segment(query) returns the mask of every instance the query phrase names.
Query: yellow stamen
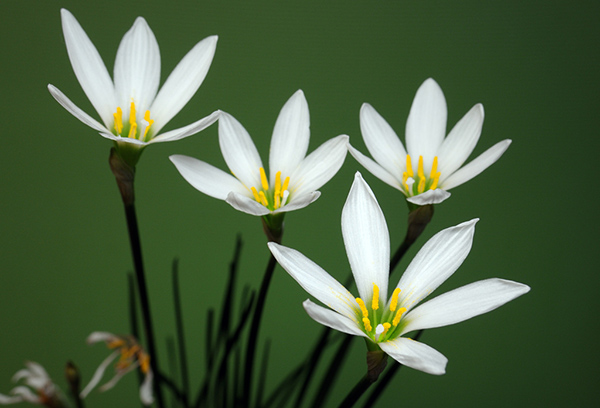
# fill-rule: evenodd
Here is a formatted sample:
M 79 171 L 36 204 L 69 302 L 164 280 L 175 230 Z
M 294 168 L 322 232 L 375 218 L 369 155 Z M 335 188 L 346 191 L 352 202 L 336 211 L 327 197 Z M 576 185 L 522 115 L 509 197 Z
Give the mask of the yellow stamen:
M 390 311 L 394 312 L 396 309 L 398 303 L 399 297 L 401 290 L 400 288 L 396 288 L 393 292 L 391 301 L 390 306 Z
M 280 196 L 281 192 L 281 171 L 278 171 L 276 174 L 275 180 L 274 191 L 274 197 Z
M 441 177 L 441 172 L 437 172 L 434 177 L 433 180 L 433 182 L 430 188 L 430 190 L 435 190 L 437 187 L 439 181 L 440 175 Z
M 281 199 L 280 195 L 274 195 L 274 209 L 278 209 L 280 207 L 281 203 Z
M 148 133 L 150 128 L 154 122 L 155 121 L 150 118 L 150 112 L 148 109 L 145 113 L 144 118 L 145 121 L 149 123 L 145 129 L 145 131 L 143 137 L 145 141 L 145 139 Z
M 385 336 L 391 326 L 391 324 L 387 322 L 385 322 L 386 323 L 383 323 L 384 330 L 381 334 L 380 337 L 381 339 L 381 336 Z
M 379 307 L 379 290 L 378 286 L 374 284 L 373 292 L 372 307 L 373 310 L 377 310 Z
M 149 361 L 150 359 L 148 355 L 144 353 L 140 353 L 138 357 L 138 359 L 140 366 L 140 370 L 141 370 L 143 374 L 147 374 L 149 370 Z
M 260 197 L 256 188 L 255 187 L 251 187 L 251 190 L 256 201 L 260 203 L 261 201 Z
M 397 326 L 402 316 L 406 311 L 407 309 L 404 307 L 400 307 L 402 308 L 399 308 L 392 322 L 393 326 Z
M 369 332 L 372 330 L 372 325 L 371 327 L 370 320 L 369 321 L 368 317 L 364 317 L 362 320 L 366 331 Z
M 117 111 L 113 114 L 115 121 L 115 129 L 118 135 L 120 135 L 122 131 L 123 127 L 122 118 L 122 109 L 119 107 L 117 107 Z
M 412 170 L 411 158 L 410 155 L 407 155 L 406 164 L 406 172 L 409 178 L 414 176 L 413 168 Z
M 429 178 L 432 179 L 434 178 L 437 172 L 438 162 L 438 158 L 436 155 L 434 158 L 432 167 Z
M 268 207 L 268 202 L 265 195 L 263 191 L 261 191 L 257 194 L 259 194 L 259 198 L 261 199 L 258 201 L 266 207 Z
M 281 189 L 281 194 L 283 198 L 283 192 L 284 192 L 288 189 L 289 181 L 290 183 L 290 178 L 289 176 L 285 178 L 283 185 Z
M 424 179 L 425 177 L 423 166 L 423 156 L 419 156 L 418 167 L 418 177 Z
M 136 113 L 135 106 L 134 102 L 132 102 L 130 108 L 130 116 L 129 120 L 130 126 L 128 137 L 131 138 L 136 138 L 137 130 Z
M 368 316 L 368 311 L 363 300 L 360 298 L 356 298 L 356 300 L 362 312 L 364 318 L 367 318 Z
M 113 349 L 119 348 L 123 346 L 125 344 L 124 340 L 120 339 L 117 339 L 110 341 L 107 345 L 108 348 Z
M 261 167 L 260 170 L 260 177 L 261 179 L 262 189 L 266 191 L 269 189 L 269 185 L 268 182 L 264 168 Z
M 121 351 L 121 360 L 125 360 L 129 359 L 136 353 L 141 349 L 139 345 L 135 345 L 129 348 L 122 348 Z

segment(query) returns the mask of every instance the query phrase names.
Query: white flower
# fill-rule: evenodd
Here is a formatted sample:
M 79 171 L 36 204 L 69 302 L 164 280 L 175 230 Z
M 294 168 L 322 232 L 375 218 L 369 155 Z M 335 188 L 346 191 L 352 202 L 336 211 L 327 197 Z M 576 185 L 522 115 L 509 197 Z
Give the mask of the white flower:
M 484 117 L 484 110 L 482 104 L 476 104 L 455 126 L 446 138 L 447 105 L 442 90 L 436 82 L 430 78 L 423 83 L 417 92 L 410 111 L 406 126 L 406 149 L 392 128 L 372 106 L 366 103 L 362 105 L 360 113 L 361 130 L 365 144 L 374 159 L 370 159 L 351 146 L 349 150 L 353 157 L 376 177 L 405 194 L 408 201 L 416 205 L 437 204 L 449 197 L 448 190 L 466 182 L 476 176 L 500 158 L 512 141 L 508 139 L 501 141 L 461 168 L 474 149 L 480 136 Z
M 144 376 L 144 380 L 140 388 L 140 398 L 143 404 L 148 405 L 152 404 L 154 400 L 152 393 L 153 379 L 153 373 L 150 367 L 150 357 L 144 351 L 138 343 L 136 339 L 131 336 L 119 336 L 106 332 L 93 332 L 87 337 L 87 344 L 93 344 L 97 342 L 104 341 L 109 349 L 114 350 L 98 367 L 89 383 L 80 393 L 81 398 L 85 398 L 89 393 L 101 380 L 107 368 L 114 360 L 118 358 L 118 360 L 115 364 L 115 375 L 111 380 L 99 388 L 100 391 L 105 391 L 114 387 L 123 376 L 139 367 L 140 370 Z
M 306 207 L 321 195 L 317 190 L 334 176 L 341 166 L 346 156 L 348 136 L 340 135 L 324 143 L 306 157 L 309 141 L 309 116 L 308 105 L 302 91 L 298 90 L 284 105 L 276 122 L 271 140 L 268 177 L 257 150 L 250 136 L 243 126 L 232 115 L 222 112 L 219 121 L 219 140 L 222 153 L 233 176 L 204 162 L 187 156 L 177 155 L 170 156 L 171 160 L 185 179 L 195 188 L 208 195 L 225 201 L 238 210 L 253 215 L 261 216 L 286 212 Z
M 76 76 L 85 93 L 102 120 L 102 124 L 80 109 L 53 85 L 47 85 L 51 94 L 65 109 L 85 124 L 98 131 L 101 135 L 118 143 L 140 148 L 150 143 L 176 140 L 195 134 L 215 122 L 218 117 L 218 111 L 190 125 L 158 135 L 160 130 L 174 117 L 191 98 L 204 80 L 215 53 L 217 36 L 208 37 L 195 45 L 176 67 L 158 92 L 161 64 L 158 44 L 151 29 L 142 17 L 138 17 L 131 28 L 124 36 L 119 46 L 115 61 L 113 82 L 98 52 L 76 19 L 69 11 L 62 9 L 61 14 L 63 31 L 69 57 Z
M 413 331 L 444 326 L 460 322 L 490 311 L 529 291 L 529 287 L 520 283 L 499 279 L 490 279 L 472 283 L 439 296 L 417 307 L 419 303 L 454 273 L 466 257 L 471 247 L 476 219 L 439 232 L 426 243 L 409 265 L 389 299 L 387 298 L 389 270 L 389 234 L 383 214 L 372 192 L 358 172 L 342 212 L 342 231 L 348 257 L 360 296 L 356 298 L 343 286 L 320 267 L 297 251 L 274 243 L 267 244 L 282 267 L 310 294 L 331 309 L 324 308 L 306 299 L 303 305 L 309 315 L 317 322 L 342 332 L 363 337 L 376 344 L 388 355 L 404 365 L 432 374 L 444 374 L 447 358 L 431 347 L 403 336 Z
M 34 362 L 26 362 L 27 368 L 19 370 L 12 378 L 13 383 L 23 380 L 24 385 L 18 386 L 12 389 L 9 396 L 0 394 L 0 405 L 11 404 L 22 402 L 26 402 L 49 407 L 59 407 L 64 406 L 58 390 L 43 367 L 39 364 Z

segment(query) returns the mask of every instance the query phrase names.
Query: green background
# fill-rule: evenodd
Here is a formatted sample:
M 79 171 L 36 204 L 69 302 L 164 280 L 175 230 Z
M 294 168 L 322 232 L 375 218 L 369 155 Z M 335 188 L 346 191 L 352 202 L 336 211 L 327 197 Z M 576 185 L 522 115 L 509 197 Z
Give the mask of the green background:
M 75 15 L 100 52 L 111 73 L 118 43 L 138 15 L 146 18 L 159 42 L 162 60 L 162 82 L 191 46 L 208 35 L 219 34 L 218 48 L 206 80 L 191 102 L 169 123 L 166 130 L 185 125 L 219 108 L 232 114 L 247 128 L 266 162 L 272 128 L 282 105 L 298 89 L 305 91 L 312 117 L 310 150 L 338 134 L 348 134 L 356 147 L 366 153 L 358 125 L 361 103 L 370 102 L 403 138 L 406 118 L 416 90 L 428 76 L 436 79 L 447 98 L 449 130 L 475 103 L 483 102 L 487 113 L 476 155 L 506 137 L 514 142 L 502 158 L 474 180 L 453 190 L 451 198 L 438 207 L 432 223 L 401 265 L 403 269 L 419 247 L 437 231 L 479 216 L 472 254 L 438 293 L 483 278 L 501 277 L 529 284 L 532 292 L 491 313 L 454 326 L 427 331 L 421 339 L 449 357 L 446 376 L 437 377 L 403 368 L 380 401 L 382 406 L 456 406 L 465 407 L 596 406 L 599 398 L 598 303 L 599 295 L 597 186 L 599 82 L 599 11 L 598 2 L 536 1 L 477 2 L 323 1 L 286 2 L 30 1 L 0 1 L 0 106 L 2 129 L 0 172 L 0 393 L 11 390 L 10 378 L 28 359 L 42 363 L 63 390 L 66 386 L 61 369 L 69 358 L 78 364 L 86 381 L 108 352 L 103 345 L 86 346 L 85 337 L 96 330 L 124 333 L 128 331 L 126 275 L 132 268 L 122 206 L 107 160 L 111 143 L 75 119 L 53 100 L 45 87 L 51 82 L 91 115 L 97 117 L 72 72 L 61 31 L 59 7 L 66 7 Z M 222 202 L 201 194 L 182 179 L 167 158 L 172 154 L 188 154 L 225 169 L 215 127 L 179 142 L 154 145 L 145 150 L 136 172 L 137 206 L 152 303 L 162 358 L 166 362 L 164 339 L 174 332 L 169 273 L 172 258 L 180 257 L 183 304 L 194 383 L 198 382 L 205 362 L 203 337 L 207 308 L 219 307 L 236 234 L 243 234 L 240 283 L 257 288 L 269 255 L 258 218 L 238 212 Z M 308 208 L 287 215 L 284 243 L 299 250 L 341 280 L 348 269 L 340 229 L 340 213 L 355 172 L 361 170 L 374 191 L 387 218 L 394 249 L 402 240 L 407 221 L 402 195 L 370 175 L 349 156 L 339 174 L 321 189 L 322 197 Z M 322 329 L 300 307 L 307 294 L 279 267 L 268 296 L 261 340 L 272 339 L 267 387 L 304 356 L 303 350 Z M 138 406 L 136 378 L 132 374 L 109 393 L 91 393 L 88 407 Z M 356 340 L 328 405 L 334 406 L 365 371 L 363 343 Z

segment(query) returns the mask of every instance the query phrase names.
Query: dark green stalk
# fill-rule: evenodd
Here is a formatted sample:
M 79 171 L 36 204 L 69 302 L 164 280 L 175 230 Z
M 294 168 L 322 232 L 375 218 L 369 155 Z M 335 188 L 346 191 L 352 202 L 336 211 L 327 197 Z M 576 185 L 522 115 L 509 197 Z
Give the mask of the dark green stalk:
M 365 374 L 348 394 L 344 400 L 340 403 L 339 408 L 349 408 L 353 406 L 364 393 L 371 385 L 373 383 L 370 378 L 368 374 Z
M 345 359 L 348 353 L 347 352 L 354 337 L 347 335 L 338 348 L 330 363 L 329 367 L 324 376 L 321 385 L 314 398 L 311 407 L 317 408 L 323 406 L 336 380 Z
M 255 357 L 256 347 L 261 320 L 268 290 L 275 267 L 277 263 L 275 258 L 271 255 L 265 272 L 257 298 L 249 333 L 245 359 L 244 378 L 244 394 L 243 403 L 245 407 L 250 407 L 253 375 L 252 377 Z
M 190 390 L 189 381 L 189 374 L 188 369 L 183 320 L 181 302 L 181 298 L 179 290 L 179 281 L 178 260 L 174 258 L 172 269 L 172 279 L 173 293 L 174 307 L 176 326 L 179 355 L 180 370 L 182 389 L 182 402 L 185 407 L 188 407 L 189 395 Z

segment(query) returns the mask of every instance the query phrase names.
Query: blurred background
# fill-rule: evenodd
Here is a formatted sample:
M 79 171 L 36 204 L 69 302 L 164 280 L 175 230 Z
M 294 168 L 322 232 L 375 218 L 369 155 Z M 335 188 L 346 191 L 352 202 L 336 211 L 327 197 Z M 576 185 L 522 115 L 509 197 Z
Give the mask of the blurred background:
M 433 221 L 402 263 L 402 270 L 427 239 L 442 229 L 479 216 L 473 249 L 463 265 L 438 293 L 481 279 L 499 277 L 530 284 L 532 292 L 491 313 L 454 326 L 426 331 L 421 340 L 449 357 L 446 376 L 437 377 L 403 368 L 380 400 L 379 406 L 507 407 L 596 406 L 600 395 L 598 336 L 599 288 L 597 187 L 592 182 L 598 159 L 599 57 L 599 4 L 593 1 L 419 2 L 330 2 L 152 1 L 37 1 L 3 0 L 0 4 L 0 105 L 4 159 L 0 161 L 0 394 L 11 390 L 11 376 L 28 360 L 40 362 L 66 392 L 63 367 L 68 359 L 79 365 L 85 384 L 108 351 L 103 345 L 87 346 L 84 341 L 91 331 L 128 332 L 127 273 L 133 269 L 122 204 L 107 160 L 111 143 L 67 113 L 47 92 L 47 83 L 54 84 L 90 115 L 98 117 L 78 84 L 69 62 L 60 25 L 61 6 L 73 13 L 97 47 L 111 73 L 118 44 L 137 16 L 145 17 L 159 42 L 162 60 L 161 83 L 190 48 L 208 35 L 219 34 L 218 48 L 206 80 L 192 100 L 164 129 L 175 129 L 221 108 L 235 116 L 251 134 L 266 164 L 273 125 L 282 105 L 298 89 L 304 90 L 311 112 L 311 151 L 331 137 L 348 133 L 354 146 L 366 153 L 359 126 L 359 108 L 366 101 L 374 106 L 403 139 L 406 119 L 416 90 L 430 76 L 443 88 L 448 105 L 448 130 L 477 102 L 483 103 L 486 113 L 482 136 L 472 158 L 503 138 L 514 142 L 501 159 L 474 180 L 453 190 L 451 198 L 437 207 Z M 226 170 L 219 148 L 215 126 L 179 142 L 153 145 L 146 149 L 136 170 L 137 208 L 150 293 L 162 362 L 167 363 L 165 339 L 174 333 L 170 269 L 174 256 L 180 259 L 180 279 L 193 384 L 199 383 L 205 362 L 204 341 L 207 309 L 219 309 L 237 233 L 243 240 L 238 287 L 258 288 L 269 255 L 259 219 L 242 213 L 193 189 L 167 160 L 170 154 L 188 154 Z M 404 238 L 407 212 L 402 195 L 368 174 L 349 156 L 338 175 L 321 189 L 322 197 L 306 209 L 287 214 L 284 244 L 299 250 L 342 281 L 349 269 L 341 237 L 340 214 L 355 172 L 361 170 L 374 191 L 388 221 L 393 249 Z M 305 349 L 322 330 L 300 307 L 307 295 L 282 269 L 277 267 L 267 302 L 260 343 L 272 339 L 266 390 L 305 357 Z M 366 370 L 364 344 L 355 340 L 327 406 L 335 406 Z M 87 407 L 139 406 L 135 374 L 107 393 L 92 392 Z

